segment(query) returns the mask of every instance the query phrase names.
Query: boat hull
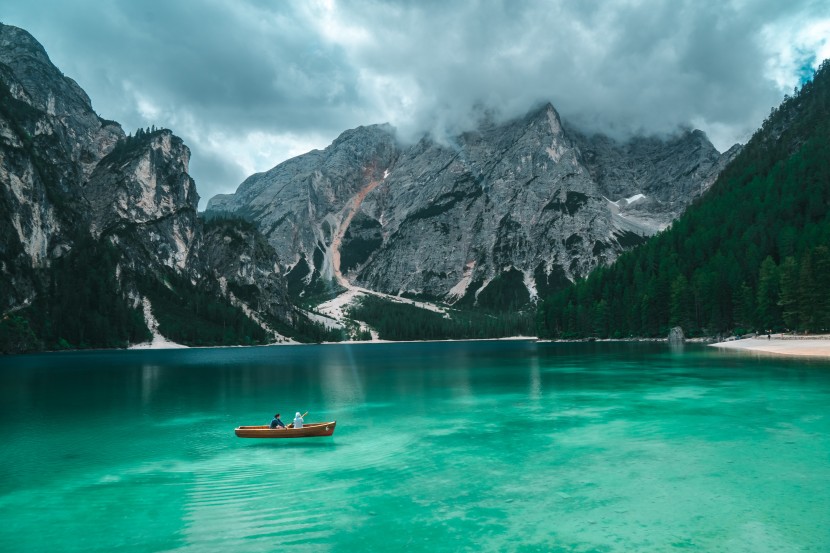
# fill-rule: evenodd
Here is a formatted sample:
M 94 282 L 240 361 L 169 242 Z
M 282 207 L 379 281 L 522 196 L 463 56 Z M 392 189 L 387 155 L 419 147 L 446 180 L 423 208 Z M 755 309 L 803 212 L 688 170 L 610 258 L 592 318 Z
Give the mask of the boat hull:
M 303 428 L 295 428 L 291 427 L 283 429 L 271 429 L 268 425 L 254 426 L 240 426 L 235 429 L 236 436 L 242 438 L 292 438 L 321 437 L 330 436 L 335 432 L 336 420 L 331 422 L 313 423 L 304 424 Z

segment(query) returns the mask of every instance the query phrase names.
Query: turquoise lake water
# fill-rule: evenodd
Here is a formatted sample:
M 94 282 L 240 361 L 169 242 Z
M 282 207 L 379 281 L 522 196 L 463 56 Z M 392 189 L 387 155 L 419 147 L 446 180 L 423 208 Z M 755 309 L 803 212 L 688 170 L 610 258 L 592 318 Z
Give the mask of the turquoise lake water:
M 0 357 L 0 552 L 192 551 L 196 552 L 351 551 L 800 552 L 830 552 L 830 362 L 747 356 L 694 345 L 674 350 L 663 344 L 547 344 L 507 341 L 99 352 Z M 338 420 L 334 437 L 298 440 L 236 439 L 232 428 L 244 424 L 267 424 L 276 410 L 288 421 L 295 411 L 309 411 L 306 421 Z

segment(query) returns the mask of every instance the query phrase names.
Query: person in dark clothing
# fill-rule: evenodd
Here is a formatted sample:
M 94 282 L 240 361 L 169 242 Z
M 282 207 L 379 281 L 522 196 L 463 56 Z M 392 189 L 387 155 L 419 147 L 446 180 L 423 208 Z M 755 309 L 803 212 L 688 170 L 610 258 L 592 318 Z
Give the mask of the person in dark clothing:
M 281 421 L 279 413 L 276 413 L 270 424 L 270 428 L 272 429 L 279 428 L 283 428 L 284 430 L 285 426 L 284 423 Z

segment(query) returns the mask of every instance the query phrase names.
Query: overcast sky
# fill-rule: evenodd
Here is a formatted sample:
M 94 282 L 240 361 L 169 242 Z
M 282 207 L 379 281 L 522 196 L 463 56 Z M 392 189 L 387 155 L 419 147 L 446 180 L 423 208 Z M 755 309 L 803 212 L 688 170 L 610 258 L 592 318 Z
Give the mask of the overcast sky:
M 449 137 L 470 126 L 476 109 L 489 108 L 504 119 L 521 114 L 540 102 L 549 100 L 564 118 L 582 127 L 621 136 L 632 133 L 669 133 L 685 125 L 703 129 L 720 150 L 747 139 L 775 105 L 830 54 L 830 2 L 826 0 L 619 0 L 390 1 L 116 0 L 6 0 L 0 14 L 2 22 L 23 27 L 44 45 L 53 62 L 86 90 L 100 116 L 121 122 L 127 132 L 152 125 L 171 128 L 192 148 L 191 171 L 204 204 L 214 194 L 232 192 L 246 176 L 314 148 L 324 148 L 346 128 L 390 121 L 403 139 L 411 140 L 426 132 Z

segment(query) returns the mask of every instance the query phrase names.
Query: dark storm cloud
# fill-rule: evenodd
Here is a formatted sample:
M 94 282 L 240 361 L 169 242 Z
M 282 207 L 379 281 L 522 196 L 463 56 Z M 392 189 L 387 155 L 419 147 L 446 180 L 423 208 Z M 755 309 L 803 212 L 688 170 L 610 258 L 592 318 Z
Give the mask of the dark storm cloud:
M 269 11 L 240 2 L 212 3 L 151 1 L 103 3 L 96 1 L 55 2 L 51 10 L 53 16 L 26 27 L 45 43 L 50 54 L 62 69 L 90 88 L 102 88 L 109 93 L 95 100 L 100 109 L 123 110 L 119 102 L 135 100 L 124 93 L 134 92 L 161 109 L 199 113 L 219 124 L 269 130 L 275 125 L 316 127 L 336 116 L 340 108 L 354 104 L 357 100 L 352 71 L 343 71 L 342 50 L 323 44 L 297 23 L 298 16 L 285 4 L 284 13 Z M 58 45 L 57 49 L 48 47 L 53 42 Z
M 636 132 L 669 133 L 684 125 L 702 127 L 721 149 L 746 138 L 798 80 L 809 57 L 827 55 L 830 14 L 824 2 L 763 0 L 700 2 L 689 0 L 649 0 L 606 2 L 525 1 L 385 2 L 275 2 L 79 1 L 14 2 L 4 9 L 4 22 L 24 27 L 43 43 L 55 63 L 86 89 L 100 115 L 122 122 L 128 130 L 151 125 L 171 127 L 193 150 L 191 169 L 204 201 L 215 193 L 232 191 L 244 176 L 314 147 L 324 147 L 341 131 L 362 124 L 390 121 L 405 140 L 429 131 L 440 138 L 471 127 L 484 109 L 503 118 L 519 115 L 540 101 L 551 101 L 564 117 L 586 128 L 621 136 Z
M 761 121 L 771 106 L 780 101 L 781 91 L 766 77 L 769 44 L 762 43 L 761 31 L 767 24 L 811 10 L 809 1 L 797 4 L 766 1 L 727 3 L 656 0 L 636 2 L 569 2 L 452 3 L 437 16 L 420 4 L 372 3 L 341 10 L 344 20 L 360 25 L 370 20 L 377 39 L 351 52 L 353 62 L 399 81 L 412 81 L 412 117 L 398 122 L 418 132 L 431 122 L 440 127 L 466 126 L 463 114 L 470 114 L 470 106 L 482 104 L 498 108 L 507 117 L 519 114 L 538 101 L 551 100 L 565 117 L 599 130 L 626 132 L 669 132 L 679 125 L 708 124 L 730 127 L 738 134 L 745 134 Z M 405 22 L 406 36 L 401 38 L 392 22 L 397 19 Z
M 246 173 L 267 167 L 317 141 L 326 141 L 371 115 L 361 110 L 354 69 L 345 62 L 342 47 L 320 40 L 308 23 L 303 4 L 251 2 L 103 2 L 84 0 L 69 2 L 16 3 L 4 13 L 4 22 L 25 27 L 45 46 L 55 64 L 87 90 L 98 113 L 121 122 L 129 130 L 153 124 L 172 128 L 193 150 L 191 168 L 203 200 L 220 191 L 232 191 Z M 241 151 L 274 144 L 266 135 L 283 133 L 296 138 L 296 147 L 280 140 L 270 160 Z

